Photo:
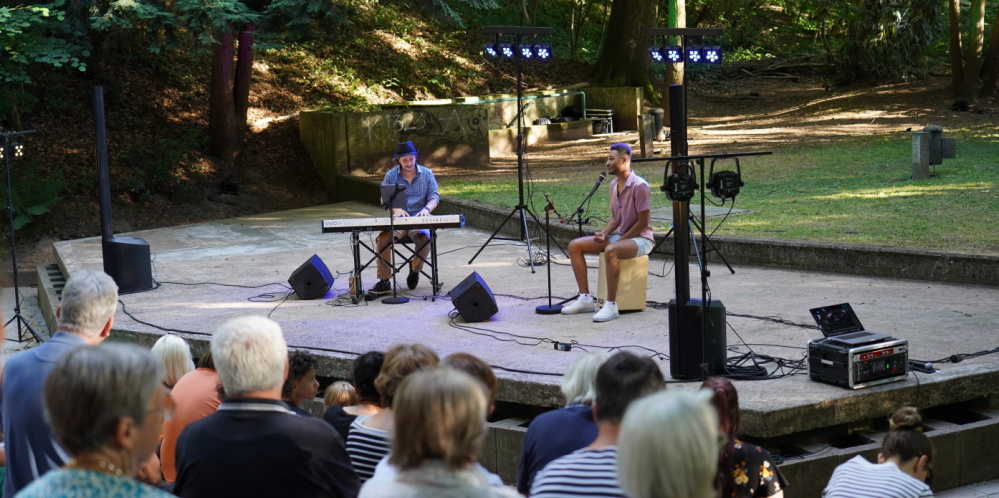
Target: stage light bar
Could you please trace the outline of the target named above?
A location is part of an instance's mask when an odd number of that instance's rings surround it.
[[[692,63],[699,63],[703,62],[703,57],[702,48],[698,46],[687,46],[685,57],[687,62]]]
[[[551,46],[547,44],[536,44],[533,46],[534,54],[538,60],[545,61],[550,61],[553,55]]]
[[[653,46],[649,48],[649,52],[653,62],[664,62],[665,58],[664,52],[661,48]]]
[[[665,60],[670,63],[681,63],[685,61],[684,56],[682,48],[678,46],[668,46],[663,48]]]
[[[717,46],[707,46],[702,48],[702,53],[704,58],[704,62],[710,64],[720,64],[722,61],[722,51],[721,47]]]

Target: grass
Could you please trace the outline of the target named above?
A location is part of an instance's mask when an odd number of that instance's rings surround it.
[[[777,146],[771,156],[748,157],[741,161],[742,175],[745,185],[735,200],[735,207],[751,212],[731,215],[718,227],[719,218],[708,219],[707,229],[717,229],[716,234],[758,238],[773,238],[991,254],[999,254],[999,237],[993,224],[999,217],[999,166],[994,155],[999,137],[989,132],[960,130],[946,133],[958,139],[958,158],[945,159],[941,165],[931,167],[934,176],[926,180],[911,180],[911,146],[908,135],[865,137],[839,143]],[[533,171],[533,180],[525,191],[532,209],[541,216],[545,202],[541,192],[549,192],[558,210],[567,216],[587,194],[602,167],[602,160],[594,158],[592,171],[587,167],[561,171],[551,168]],[[493,179],[443,179],[440,186],[443,194],[505,207],[513,207],[518,201],[516,176]],[[658,189],[663,182],[662,164],[636,163],[634,170],[652,184],[654,209],[671,203]],[[607,190],[604,185],[594,197],[587,215],[603,220],[609,215]],[[733,169],[732,164],[717,163],[716,168]],[[599,221],[593,228],[604,226]]]

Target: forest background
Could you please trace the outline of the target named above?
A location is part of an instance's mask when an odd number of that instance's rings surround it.
[[[999,216],[994,111],[999,59],[999,27],[996,2],[947,0],[685,0],[217,0],[62,0],[32,4],[1,0],[0,13],[0,131],[37,130],[34,134],[12,137],[25,143],[25,156],[12,162],[12,195],[22,263],[46,261],[51,241],[99,234],[91,88],[98,84],[104,91],[116,233],[333,202],[298,141],[297,112],[303,109],[374,110],[391,103],[516,91],[511,68],[485,59],[483,25],[553,26],[554,62],[525,71],[525,86],[534,89],[579,85],[643,87],[650,107],[665,106],[660,98],[669,84],[684,82],[704,106],[690,109],[693,117],[757,120],[766,114],[773,129],[794,128],[806,111],[832,119],[832,112],[854,120],[889,105],[903,120],[882,119],[883,126],[855,127],[848,140],[828,141],[804,134],[782,140],[783,154],[756,173],[763,193],[747,195],[749,208],[773,214],[730,224],[732,233],[999,253],[999,242],[979,223]],[[648,27],[722,27],[724,35],[710,42],[723,47],[726,62],[717,68],[650,64],[648,47],[672,41],[648,38]],[[931,119],[959,139],[959,159],[936,169],[932,184],[914,185],[904,176],[909,156],[902,125]],[[897,217],[849,230],[818,219],[821,212],[878,211],[857,201],[889,197]],[[456,180],[448,193],[478,200],[482,181]],[[774,193],[789,197],[815,197],[813,208],[770,204]],[[821,195],[802,195],[799,185],[816,182]],[[784,230],[797,217],[799,223],[820,229]],[[0,253],[9,254],[9,234],[3,229]],[[902,171],[881,171],[886,164],[902,164]],[[580,168],[600,162],[600,150]]]

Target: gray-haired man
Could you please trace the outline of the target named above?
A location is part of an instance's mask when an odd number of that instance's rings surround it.
[[[57,310],[58,330],[50,339],[37,347],[17,354],[8,360],[0,377],[0,420],[6,444],[7,470],[2,496],[13,496],[20,490],[49,470],[61,467],[70,456],[55,442],[50,428],[43,414],[42,393],[45,380],[56,364],[65,354],[80,347],[100,344],[108,337],[113,326],[118,296],[118,287],[110,276],[101,271],[82,270],[73,274],[64,287],[60,306]]]

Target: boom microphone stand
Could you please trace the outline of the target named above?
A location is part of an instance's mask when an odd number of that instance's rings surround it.
[[[590,200],[597,190],[607,174],[604,170],[600,175],[597,180],[592,189],[573,213],[568,219],[564,220],[565,223],[571,223],[574,216],[577,220],[578,232],[578,236],[581,237],[584,235],[582,227],[584,223],[583,216],[585,210],[584,206],[587,206]]]
[[[30,333],[31,338],[40,344],[42,341],[38,335],[21,313],[20,306],[20,300],[15,232],[15,214],[12,197],[11,166],[11,156],[15,154],[19,156],[23,154],[23,145],[11,143],[11,137],[35,132],[33,129],[28,131],[0,133],[0,154],[4,159],[6,174],[6,184],[7,200],[6,209],[9,215],[12,270],[14,291],[14,315],[4,324],[4,328],[12,322],[17,321],[18,338],[17,343],[23,343],[29,338],[24,334],[25,330]]]

